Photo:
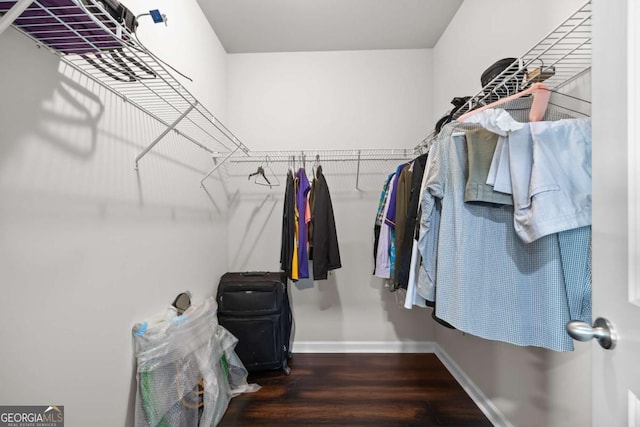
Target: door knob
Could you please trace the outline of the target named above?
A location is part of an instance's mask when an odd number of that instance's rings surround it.
[[[572,338],[579,341],[588,341],[595,338],[602,348],[610,350],[614,348],[617,340],[617,336],[612,324],[607,319],[601,318],[597,318],[592,327],[587,323],[581,321],[573,320],[567,323],[566,327],[567,331]]]

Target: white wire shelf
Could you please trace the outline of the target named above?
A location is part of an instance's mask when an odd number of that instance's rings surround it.
[[[591,1],[587,1],[584,5],[525,53],[519,57],[460,107],[449,111],[447,115],[451,114],[453,120],[474,109],[511,95],[528,87],[533,83],[542,81],[546,87],[553,91],[558,91],[563,87],[591,70],[591,34],[592,8]],[[413,149],[421,152],[437,135],[437,131],[433,131]],[[527,72],[539,71],[541,77],[527,79]]]
[[[546,86],[553,91],[557,91],[561,88],[590,70],[591,66],[591,18],[592,12],[591,1],[588,1],[573,14],[528,51],[521,56],[480,90],[461,107],[453,113],[453,120],[471,110],[525,89],[533,83],[543,81]],[[531,73],[537,69],[543,77],[527,79],[527,72]]]
[[[20,0],[16,1],[0,1],[0,32],[10,24],[41,45],[46,47],[60,57],[64,64],[79,72],[168,127],[138,155],[135,162],[137,167],[139,162],[169,131],[173,130],[210,154],[222,151],[248,153],[248,148],[180,83],[153,54],[136,41],[135,34],[130,33],[125,27],[104,10],[96,0]]]

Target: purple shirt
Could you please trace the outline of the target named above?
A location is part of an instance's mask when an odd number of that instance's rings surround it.
[[[298,251],[298,276],[300,279],[309,278],[309,271],[307,247],[307,225],[305,220],[305,216],[307,199],[307,195],[310,190],[310,186],[304,169],[300,168],[296,174],[299,181],[298,187],[298,191],[296,195],[296,204],[299,214],[299,228]]]

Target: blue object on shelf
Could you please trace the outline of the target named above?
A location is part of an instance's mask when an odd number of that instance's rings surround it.
[[[155,9],[157,10],[150,10],[150,14],[154,22],[155,23],[159,23],[164,22],[164,19],[162,15],[159,10]]]

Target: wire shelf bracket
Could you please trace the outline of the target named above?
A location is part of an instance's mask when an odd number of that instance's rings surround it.
[[[16,19],[33,3],[33,0],[19,0],[9,9],[8,9],[4,15],[0,17],[0,35],[10,26],[11,26]]]

